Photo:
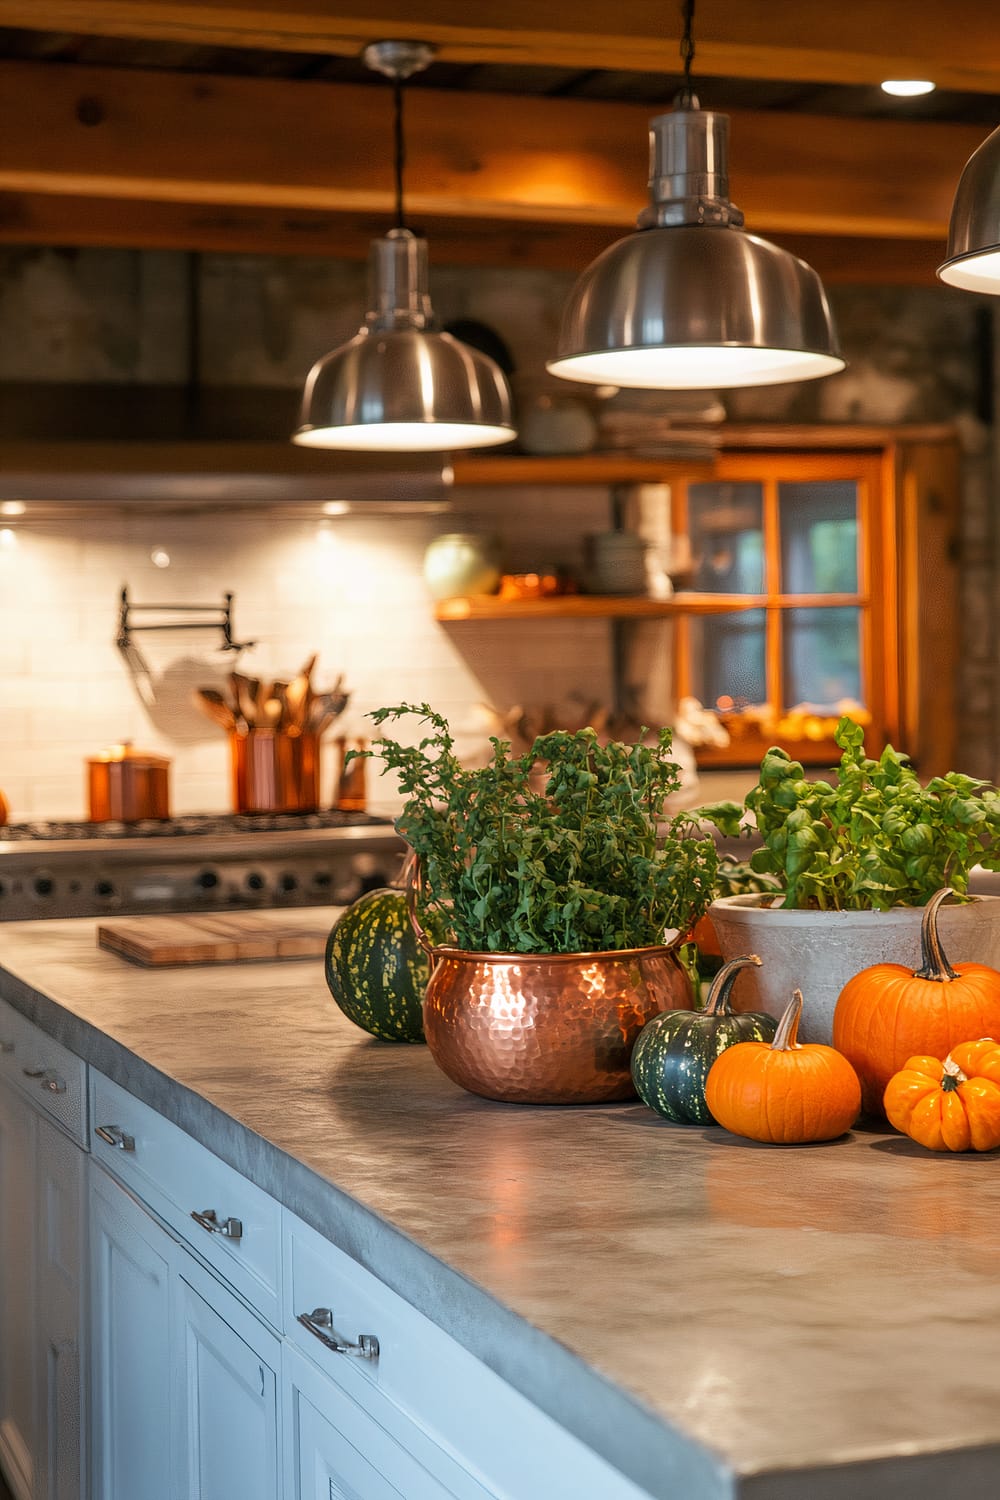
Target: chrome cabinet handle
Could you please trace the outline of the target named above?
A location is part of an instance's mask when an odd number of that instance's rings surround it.
[[[360,1334],[357,1343],[345,1343],[333,1334],[333,1313],[331,1309],[320,1307],[308,1314],[304,1313],[297,1316],[297,1321],[332,1351],[374,1361],[379,1357],[379,1342],[376,1336],[368,1334]]]
[[[43,1067],[35,1068],[30,1068],[24,1067],[22,1071],[23,1076],[32,1079],[38,1079],[43,1077],[46,1071]]]
[[[133,1137],[125,1132],[117,1125],[95,1126],[95,1134],[109,1145],[124,1152],[135,1152],[135,1141]]]
[[[202,1227],[211,1233],[218,1234],[233,1240],[241,1240],[243,1233],[242,1221],[234,1217],[229,1217],[222,1221],[218,1220],[215,1210],[209,1209],[201,1212],[192,1211],[190,1216]]]
[[[54,1094],[64,1094],[67,1090],[67,1086],[64,1080],[54,1071],[48,1070],[41,1080],[41,1087],[46,1090]]]

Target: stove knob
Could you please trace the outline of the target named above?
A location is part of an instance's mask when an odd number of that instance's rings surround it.
[[[196,875],[194,879],[194,883],[197,888],[207,891],[212,890],[217,887],[219,880],[217,873],[211,870],[203,870]]]
[[[109,898],[115,895],[115,886],[110,880],[102,879],[95,884],[95,893],[98,897],[105,898]]]
[[[290,893],[296,890],[298,886],[298,879],[294,874],[286,873],[280,877],[279,885],[282,892]]]
[[[266,882],[264,876],[258,872],[250,872],[246,878],[246,885],[249,890],[254,891],[260,891],[266,888]]]
[[[35,894],[41,897],[46,897],[52,895],[54,888],[54,880],[49,876],[37,876],[33,883],[33,887]]]
[[[313,885],[318,888],[328,888],[332,882],[332,874],[327,870],[318,870],[313,876]]]

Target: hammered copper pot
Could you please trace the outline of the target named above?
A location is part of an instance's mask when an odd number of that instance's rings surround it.
[[[644,1025],[660,1011],[692,1008],[693,998],[689,981],[673,950],[660,946],[607,952],[540,955],[480,953],[445,947],[431,949],[432,971],[424,1002],[424,1032],[431,1055],[450,1079],[472,1092],[496,1100],[527,1103],[583,1103],[634,1098],[630,1069],[631,1051]]]

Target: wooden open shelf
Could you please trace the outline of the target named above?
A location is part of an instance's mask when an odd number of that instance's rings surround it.
[[[537,599],[503,600],[495,596],[462,597],[438,602],[435,608],[435,618],[442,622],[515,620],[519,619],[612,618],[623,619],[664,618],[681,614],[711,614],[734,613],[762,607],[766,600],[753,596],[681,592],[665,600],[637,596],[589,595],[563,595]]]
[[[564,456],[501,455],[487,457],[455,455],[452,464],[454,486],[473,485],[611,485],[635,483],[663,483],[680,479],[692,481],[713,478],[716,466],[714,460],[701,458],[666,457],[652,459],[631,457],[628,453],[605,453]]]

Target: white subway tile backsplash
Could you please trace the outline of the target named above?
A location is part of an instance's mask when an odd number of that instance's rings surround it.
[[[438,625],[423,577],[423,552],[434,535],[454,529],[501,530],[510,556],[535,560],[547,541],[553,556],[577,549],[582,531],[607,525],[607,497],[587,491],[497,492],[468,493],[457,515],[398,517],[354,515],[327,522],[221,511],[205,515],[139,513],[68,518],[18,530],[16,545],[0,552],[0,781],[18,817],[71,817],[85,814],[84,759],[123,738],[172,758],[172,802],[175,812],[226,810],[230,804],[228,748],[224,736],[192,703],[193,687],[218,683],[235,665],[255,676],[289,676],[316,650],[315,683],[325,688],[342,672],[353,697],[337,729],[370,737],[376,732],[365,714],[386,703],[428,701],[451,719],[463,751],[486,754],[488,726],[479,706],[562,700],[573,691],[605,702],[610,692],[609,628],[602,622]],[[222,651],[216,630],[136,631],[133,639],[149,675],[131,667],[115,644],[121,586],[135,606],[167,602],[214,606],[233,591],[235,635],[258,643],[238,658]],[[394,814],[400,804],[394,786],[372,774],[368,786],[372,809]],[[323,798],[333,795],[333,749],[324,746]],[[150,560],[154,547],[169,555],[171,565],[158,569]],[[157,617],[133,614],[135,624]]]

